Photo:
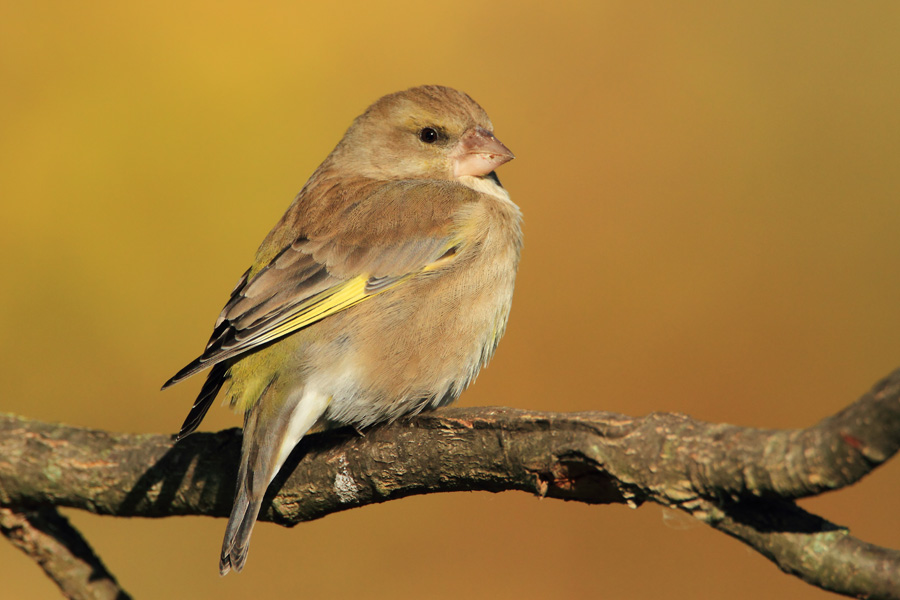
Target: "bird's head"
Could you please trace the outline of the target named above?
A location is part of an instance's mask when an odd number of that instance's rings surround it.
[[[333,157],[361,175],[378,179],[437,179],[452,180],[466,176],[483,177],[515,156],[493,135],[491,122],[484,110],[466,94],[444,86],[420,86],[382,97],[355,120],[336,149]]]

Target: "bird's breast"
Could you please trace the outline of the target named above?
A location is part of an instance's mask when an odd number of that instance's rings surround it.
[[[491,357],[505,329],[511,305],[516,272],[522,243],[519,210],[508,198],[491,197],[477,204],[462,219],[464,241],[451,262],[439,269],[418,276],[322,323],[332,330],[317,345],[312,357],[315,373],[332,372],[335,382],[340,382],[329,408],[328,419],[363,426],[448,403],[456,399]]]

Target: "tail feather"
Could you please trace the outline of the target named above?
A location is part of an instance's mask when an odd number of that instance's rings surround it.
[[[249,540],[261,507],[263,494],[259,494],[251,499],[248,491],[245,487],[238,493],[226,531],[220,557],[219,570],[221,575],[225,575],[233,568],[236,572],[240,572],[245,564],[249,547]]]
[[[253,473],[259,466],[259,455],[253,435],[256,431],[258,412],[255,406],[245,417],[242,451],[235,496],[231,514],[227,525],[220,556],[219,569],[221,576],[227,574],[232,568],[239,573],[246,560],[250,533],[257,518],[268,483],[254,486],[254,480],[268,482],[269,478],[258,472],[256,478]],[[256,459],[252,469],[250,464],[251,456]],[[246,528],[246,537],[239,537]]]
[[[268,387],[245,415],[241,462],[239,469],[234,505],[227,525],[219,562],[220,574],[225,575],[232,569],[238,572],[242,570],[247,558],[250,538],[267,489],[291,451],[300,440],[319,419],[327,408],[330,398],[317,393],[299,391],[282,398],[277,397],[278,392]],[[280,405],[271,405],[280,401]]]

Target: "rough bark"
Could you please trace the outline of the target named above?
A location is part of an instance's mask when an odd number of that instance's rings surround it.
[[[848,486],[891,457],[900,447],[900,369],[851,406],[809,428],[797,430],[766,430],[700,422],[683,415],[658,413],[639,418],[601,412],[563,414],[526,411],[505,408],[445,409],[359,433],[343,429],[311,436],[302,441],[271,488],[260,518],[289,526],[339,511],[416,494],[464,490],[520,490],[550,497],[592,503],[625,503],[635,506],[647,501],[680,509],[753,547],[784,570],[824,589],[851,596],[871,598],[900,598],[900,552],[860,542],[843,529],[797,507],[793,500]],[[13,416],[1,416],[0,429],[0,504],[21,513],[56,506],[74,507],[105,515],[155,517],[190,514],[226,517],[230,511],[240,447],[240,430],[196,434],[176,444],[169,435],[128,435],[36,422]]]
[[[0,508],[0,532],[15,546],[34,559],[57,585],[65,597],[77,600],[129,600],[130,596],[126,594],[80,534],[54,507],[47,506],[33,510],[17,512],[7,508]]]

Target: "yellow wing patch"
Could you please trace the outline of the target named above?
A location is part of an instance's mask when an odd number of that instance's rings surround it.
[[[461,240],[453,240],[443,255],[435,261],[424,266],[421,271],[397,277],[388,283],[380,283],[372,285],[373,279],[368,275],[361,275],[343,282],[308,299],[295,309],[295,314],[254,340],[254,346],[266,343],[308,326],[329,316],[353,306],[371,297],[393,288],[418,274],[432,271],[446,264],[454,258]]]
[[[289,334],[352,306],[397,285],[413,275],[409,275],[397,280],[392,284],[373,291],[367,290],[368,276],[358,276],[333,287],[312,297],[297,308],[297,312],[282,323],[262,335],[254,341],[254,345],[260,345]]]

